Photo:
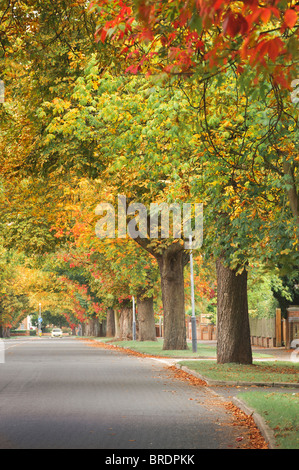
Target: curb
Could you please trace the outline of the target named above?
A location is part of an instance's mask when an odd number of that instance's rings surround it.
[[[233,397],[232,400],[233,404],[242,410],[246,414],[250,416],[254,419],[255,423],[257,426],[263,437],[267,443],[270,450],[277,449],[274,433],[272,429],[268,426],[262,416],[258,414],[255,410],[251,408],[244,402],[237,397]]]
[[[252,417],[261,434],[267,443],[270,450],[277,449],[274,433],[272,429],[268,426],[262,416],[257,413],[255,409],[250,408],[245,402],[236,397],[232,397],[231,402],[247,415]],[[210,380],[198,373],[193,371],[185,366],[183,366],[176,364],[177,368],[204,381],[209,385],[231,385],[232,383],[237,384],[244,384],[244,382],[234,382],[216,381]],[[219,398],[224,400],[223,397],[213,390],[212,392]],[[252,382],[250,385],[254,385]]]

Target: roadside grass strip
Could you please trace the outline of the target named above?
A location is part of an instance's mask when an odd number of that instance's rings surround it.
[[[207,345],[199,343],[197,347],[197,352],[192,352],[192,346],[188,345],[188,350],[163,350],[163,340],[159,339],[156,341],[134,341],[130,340],[126,341],[115,341],[111,339],[106,340],[106,338],[95,338],[102,342],[109,343],[122,348],[126,349],[130,349],[137,352],[149,355],[162,357],[183,358],[197,359],[204,358],[204,359],[209,358],[213,359],[216,358],[216,345]],[[254,356],[261,358],[269,358],[272,357],[268,354],[257,354],[253,353],[253,357]]]
[[[299,449],[299,393],[285,393],[261,391],[252,391],[248,392],[243,392],[238,395],[248,406],[256,410],[257,412],[264,420],[269,427],[274,433],[276,444],[276,448],[283,449]]]
[[[233,363],[229,364],[218,364],[214,361],[180,361],[180,365],[188,368],[209,379],[217,381],[245,383],[278,384],[288,383],[295,384],[299,384],[299,363],[294,363],[279,361],[260,361],[249,365],[237,364]]]

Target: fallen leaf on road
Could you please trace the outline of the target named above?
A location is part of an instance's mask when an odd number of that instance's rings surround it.
[[[172,375],[174,378],[188,382],[190,385],[199,386],[207,386],[206,382],[180,369],[178,369],[174,366],[169,366],[171,367],[167,367],[167,370],[172,373]]]
[[[245,444],[241,447],[244,449],[248,448],[253,449],[268,449],[268,445],[267,443],[261,434],[252,416],[253,415],[248,415],[241,410],[231,402],[224,404],[225,408],[233,414],[235,419],[233,426],[241,426],[249,433],[249,437],[250,445]]]

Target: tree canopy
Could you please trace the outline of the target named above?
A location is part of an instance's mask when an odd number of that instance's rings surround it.
[[[196,273],[196,288],[202,306],[214,308],[217,297],[219,361],[251,362],[250,346],[238,356],[236,350],[248,342],[249,332],[246,328],[230,329],[237,345],[228,356],[221,353],[228,324],[244,324],[248,321],[247,282],[248,265],[257,262],[294,282],[298,273],[298,104],[291,93],[297,78],[298,6],[294,1],[271,0],[260,3],[255,0],[235,2],[172,0],[168,2],[99,0],[88,5],[80,1],[4,2],[1,8],[1,76],[5,83],[5,102],[0,104],[1,136],[0,186],[3,276],[6,291],[1,298],[6,325],[12,324],[12,309],[23,315],[35,308],[43,297],[43,308],[63,314],[72,326],[94,319],[103,320],[111,307],[126,319],[134,295],[140,301],[154,298],[156,312],[163,305],[166,333],[165,348],[185,349],[185,301],[189,302],[188,281],[184,276],[189,257],[182,237],[151,237],[148,231],[134,240],[127,234],[125,238],[100,239],[95,230],[100,217],[96,214],[98,203],[105,202],[116,206],[119,196],[124,195],[128,204],[141,203],[148,208],[152,204],[203,204],[204,237],[201,249],[195,253],[200,269]],[[136,229],[142,230],[137,209],[125,218]],[[222,305],[224,281],[230,283],[228,305]],[[8,260],[10,256],[20,260],[14,268]],[[237,297],[243,301],[237,309]],[[172,215],[170,229],[175,224]]]

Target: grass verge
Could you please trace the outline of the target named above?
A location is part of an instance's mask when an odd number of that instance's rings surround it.
[[[167,357],[191,357],[216,357],[216,348],[212,346],[199,345],[197,353],[194,353],[190,347],[186,350],[163,350],[163,340],[158,340],[156,341],[114,341],[111,343],[124,348],[131,349],[138,352],[146,354]]]
[[[156,341],[115,341],[112,339],[100,338],[96,338],[96,339],[106,343],[110,343],[122,348],[129,349],[145,354],[156,356],[178,358],[216,358],[216,347],[213,345],[207,345],[199,343],[197,348],[197,352],[195,354],[192,350],[192,346],[188,345],[188,350],[163,350],[163,340],[159,339]],[[254,356],[261,357],[269,358],[269,355],[254,354]]]
[[[231,381],[263,383],[281,383],[285,382],[294,383],[299,383],[299,363],[294,363],[278,361],[273,362],[262,361],[251,365],[233,364],[218,364],[214,361],[180,361],[181,364],[195,371],[204,376],[208,379],[224,381]]]
[[[239,393],[238,398],[240,398],[249,406],[254,409],[262,416],[269,427],[273,430],[277,446],[277,448],[284,449],[299,449],[299,393],[285,393],[258,391],[250,392]]]

